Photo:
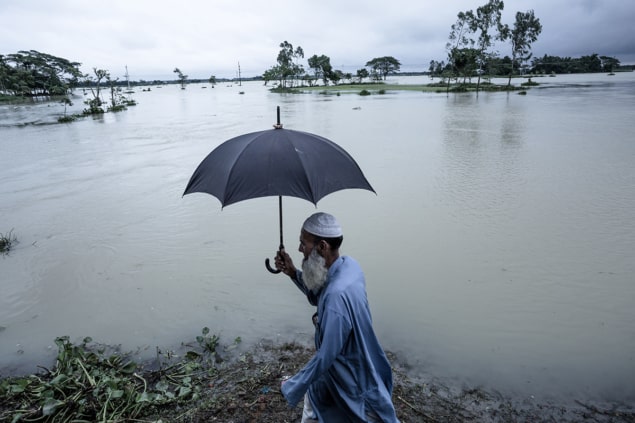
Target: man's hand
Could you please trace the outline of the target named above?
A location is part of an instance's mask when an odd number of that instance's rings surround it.
[[[285,274],[292,278],[296,278],[296,269],[291,258],[283,248],[276,253],[275,262],[276,269],[280,270]]]

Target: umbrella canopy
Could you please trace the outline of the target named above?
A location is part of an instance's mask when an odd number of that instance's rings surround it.
[[[347,152],[335,143],[320,136],[305,132],[280,128],[240,135],[225,142],[212,151],[201,163],[192,176],[183,195],[198,192],[203,192],[211,194],[219,199],[223,207],[244,200],[269,196],[290,196],[307,200],[315,204],[326,195],[346,188],[358,188],[374,191],[357,164]]]
[[[280,211],[280,248],[283,248],[282,233],[282,196],[290,196],[307,200],[315,204],[326,195],[343,189],[356,188],[374,191],[354,159],[342,148],[335,143],[323,137],[311,133],[281,128],[278,109],[278,124],[274,125],[274,129],[244,134],[226,141],[213,150],[200,164],[193,174],[185,190],[183,195],[198,192],[208,193],[218,198],[223,207],[244,200],[269,196],[278,196]]]

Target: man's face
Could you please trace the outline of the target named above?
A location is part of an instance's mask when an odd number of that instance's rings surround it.
[[[302,229],[300,237],[299,252],[303,253],[303,261],[306,261],[309,257],[311,253],[316,246],[315,241],[315,237]]]

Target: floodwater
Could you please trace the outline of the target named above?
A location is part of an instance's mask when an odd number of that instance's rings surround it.
[[[524,95],[500,93],[440,94],[403,91],[376,95],[273,95],[260,83],[208,86],[164,86],[133,94],[139,105],[124,112],[62,124],[47,124],[63,113],[63,104],[0,105],[0,234],[12,230],[19,242],[8,256],[0,257],[0,373],[36,371],[36,364],[52,365],[55,337],[68,334],[74,341],[90,335],[95,341],[153,353],[156,347],[171,348],[192,340],[205,325],[229,344],[238,336],[247,345],[261,339],[311,341],[311,308],[287,278],[266,272],[263,259],[274,256],[278,241],[278,198],[261,198],[221,208],[219,200],[204,194],[181,195],[194,169],[215,146],[234,135],[271,128],[279,105],[284,127],[320,134],[340,144],[355,158],[378,195],[362,190],[340,191],[314,205],[294,198],[283,198],[285,243],[295,259],[301,221],[318,209],[338,216],[345,231],[344,253],[355,257],[364,268],[375,326],[384,347],[394,352],[417,373],[523,395],[633,402],[635,395],[635,145],[634,131],[635,73],[621,73],[534,78],[540,85]],[[401,83],[428,82],[426,77],[398,78]],[[81,90],[69,112],[83,109]]]

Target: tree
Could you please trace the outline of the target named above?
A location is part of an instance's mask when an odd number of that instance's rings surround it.
[[[620,61],[617,59],[613,57],[605,56],[600,56],[603,71],[608,72],[612,72],[620,66]]]
[[[385,81],[387,75],[392,72],[398,72],[400,69],[401,63],[395,58],[391,56],[385,56],[383,57],[375,58],[367,62],[365,66],[370,67],[372,71],[378,75]]]
[[[579,60],[584,72],[591,72],[595,73],[598,72],[602,72],[603,68],[601,58],[595,53],[589,56],[581,56]]]
[[[431,78],[441,75],[445,67],[445,63],[444,61],[438,62],[434,60],[431,60],[429,66],[428,70],[429,70]]]
[[[0,57],[0,90],[7,94],[17,96],[38,96],[65,95],[78,85],[79,79],[84,77],[79,69],[80,63],[70,61],[66,59],[33,50],[28,50]]]
[[[101,81],[110,79],[110,75],[107,70],[101,69],[93,68],[94,78],[86,74],[86,82],[94,86],[89,85],[93,98],[89,100],[84,101],[85,104],[89,106],[89,108],[84,110],[84,114],[101,114],[105,112],[102,108],[103,101],[101,98]]]
[[[450,60],[453,65],[456,77],[463,76],[463,82],[474,74],[478,70],[477,58],[479,53],[477,49],[473,48],[454,48],[450,53]]]
[[[214,86],[217,82],[215,75],[211,75],[208,81],[210,81],[208,82],[212,85],[212,89]]]
[[[61,101],[62,104],[64,104],[64,118],[68,117],[67,116],[67,106],[72,106],[73,104],[71,100],[66,96]]]
[[[619,67],[620,63],[618,59],[606,56],[599,56],[595,52],[592,55],[575,58],[543,55],[543,57],[532,59],[532,64],[531,71],[537,73],[576,73],[599,72],[611,72]]]
[[[510,30],[507,25],[501,27],[502,39],[510,38],[512,50],[512,67],[510,71],[508,83],[508,88],[510,87],[513,70],[513,66],[516,61],[521,65],[532,57],[531,48],[532,43],[536,41],[542,30],[542,26],[538,18],[535,17],[533,9],[528,12],[516,12],[514,27]]]
[[[308,64],[310,69],[314,70],[315,80],[322,79],[324,85],[328,85],[328,82],[332,75],[333,70],[330,61],[330,57],[323,55],[318,56],[314,55],[308,59]]]
[[[330,73],[329,79],[334,83],[332,84],[337,85],[341,79],[342,80],[344,77],[344,73],[340,70],[336,70]]]
[[[117,110],[118,104],[120,102],[119,97],[120,97],[117,92],[115,85],[118,80],[118,78],[114,79],[114,80],[110,78],[110,77],[109,73],[106,77],[106,80],[110,88],[110,99],[111,103],[110,110]]]
[[[0,94],[6,94],[7,92],[6,84],[8,79],[8,75],[9,75],[12,69],[7,63],[5,59],[5,56],[0,54]]]
[[[264,72],[262,76],[263,76],[264,83],[265,87],[269,81],[281,79],[281,74],[279,66],[273,66]]]
[[[475,18],[472,10],[465,12],[459,12],[457,15],[457,20],[451,27],[448,44],[446,42],[446,48],[448,55],[449,68],[447,72],[448,78],[447,90],[449,91],[451,77],[453,76],[458,79],[460,73],[459,69],[464,68],[463,62],[459,63],[456,60],[462,60],[463,56],[460,52],[469,49],[473,49],[475,42],[469,35],[471,34],[470,24]]]
[[[125,98],[117,88],[116,85],[118,81],[118,78],[114,79],[115,80],[111,79],[109,73],[106,73],[105,78],[108,85],[110,89],[110,105],[107,110],[111,112],[118,112],[124,110],[126,110],[128,105],[134,105],[137,103],[130,98]]]
[[[569,65],[573,59],[569,58],[564,58],[556,56],[545,55],[540,58],[535,58],[532,60],[533,68],[534,72],[549,74],[556,73],[567,73],[571,72]]]
[[[175,68],[173,72],[177,74],[181,85],[181,89],[185,89],[186,82],[188,77],[188,75],[184,75],[178,67],[176,68]]]
[[[471,32],[478,34],[478,38],[476,42],[476,48],[477,52],[476,61],[479,70],[476,91],[478,93],[480,84],[481,74],[485,63],[490,55],[488,51],[491,47],[495,39],[501,40],[505,32],[499,31],[502,27],[501,20],[501,16],[504,5],[503,0],[489,0],[488,3],[478,8],[475,15],[470,13],[468,17],[469,21],[469,28]],[[490,29],[494,27],[498,29],[497,35],[490,34]]]
[[[278,68],[277,71],[282,88],[286,88],[288,78],[301,76],[304,72],[303,66],[297,63],[300,58],[304,58],[304,54],[303,49],[299,46],[294,50],[293,45],[286,41],[280,44],[281,49],[277,57]]]
[[[369,77],[369,73],[367,69],[366,68],[362,68],[357,70],[356,75],[359,81],[359,83],[362,83],[362,80]]]

